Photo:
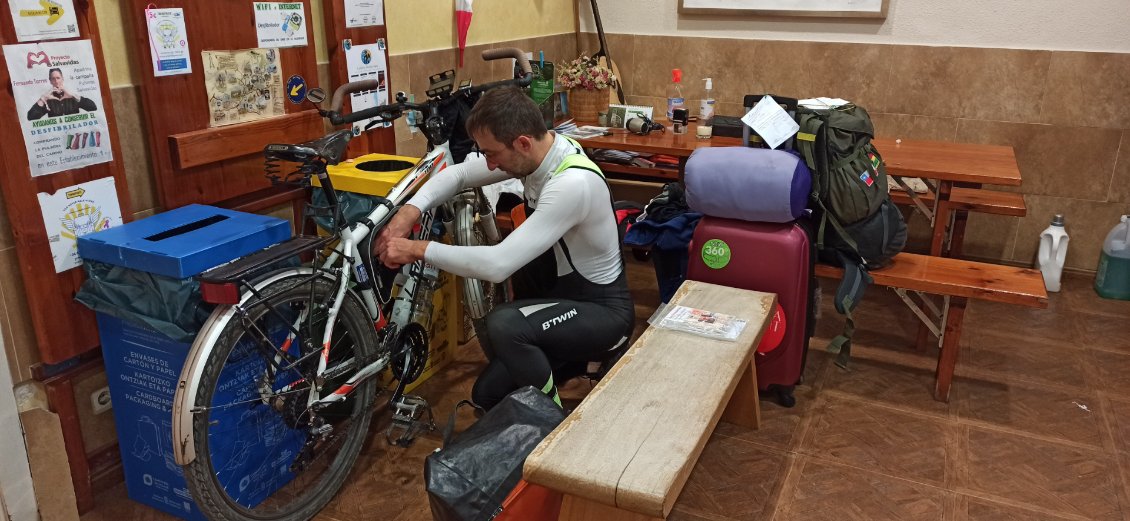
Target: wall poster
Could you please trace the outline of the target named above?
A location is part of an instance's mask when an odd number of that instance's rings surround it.
[[[678,12],[684,14],[735,15],[765,15],[788,16],[835,17],[872,18],[886,19],[888,0],[679,0]]]
[[[169,8],[165,9],[146,9],[147,28],[149,33],[150,51],[154,76],[158,77],[182,74],[190,74],[192,70],[183,10],[182,8]]]
[[[307,46],[306,19],[303,3],[254,2],[256,31],[259,47],[273,47],[277,48]]]
[[[383,0],[346,0],[344,5],[346,28],[352,28],[384,25]]]
[[[210,113],[209,126],[213,127],[259,120],[285,114],[283,84],[281,72],[281,59],[276,49],[249,49],[236,51],[201,51]]]
[[[80,266],[82,261],[77,252],[77,238],[92,233],[123,225],[122,215],[113,177],[105,177],[96,180],[57,190],[54,194],[38,192],[38,198],[53,258],[56,274]]]
[[[111,161],[110,135],[104,114],[98,73],[90,40],[8,45],[3,48],[12,84],[13,96],[17,107],[32,176],[39,176]]]
[[[383,38],[374,44],[358,45],[351,45],[346,51],[347,75],[350,82],[362,80],[378,80],[378,89],[351,94],[351,110],[355,112],[364,109],[389,103],[388,86],[388,72],[384,52],[385,46]],[[374,118],[370,118],[353,124],[353,135],[359,135]],[[391,127],[391,121],[377,124],[382,127]]]
[[[72,0],[8,0],[18,41],[22,42],[79,37],[77,22]]]

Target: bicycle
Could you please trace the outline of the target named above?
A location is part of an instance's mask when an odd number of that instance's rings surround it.
[[[173,402],[173,443],[176,462],[182,466],[190,492],[201,510],[212,520],[307,520],[323,508],[343,485],[366,439],[377,391],[376,376],[389,368],[397,383],[389,403],[395,414],[386,437],[393,443],[408,444],[423,428],[434,428],[426,401],[402,393],[405,385],[419,377],[427,357],[431,299],[440,272],[422,260],[395,271],[373,265],[371,240],[423,183],[452,162],[440,109],[450,103],[501,85],[528,85],[532,74],[524,54],[515,48],[484,51],[483,59],[516,58],[523,76],[473,87],[431,89],[425,103],[408,103],[402,92],[395,103],[342,115],[344,95],[376,88],[376,81],[351,82],[335,90],[330,110],[318,109],[334,126],[376,117],[375,123],[393,120],[414,109],[427,116],[418,124],[432,148],[368,215],[356,222],[346,222],[325,166],[340,162],[353,132],[341,129],[304,144],[270,144],[265,149],[268,176],[275,182],[307,184],[316,176],[330,204],[322,208],[307,207],[307,215],[329,216],[333,231],[325,237],[303,235],[201,274],[203,300],[218,305],[194,341],[178,383]],[[457,244],[478,244],[498,239],[492,216],[478,192],[466,192],[449,202]],[[489,311],[496,288],[471,280],[468,294],[480,319]],[[415,238],[425,240],[444,228],[434,212],[424,212]],[[315,260],[304,266],[278,268],[277,263],[304,252]],[[320,105],[326,93],[314,88],[312,102]],[[399,439],[392,440],[393,428],[404,429]],[[286,174],[282,164],[298,165]]]

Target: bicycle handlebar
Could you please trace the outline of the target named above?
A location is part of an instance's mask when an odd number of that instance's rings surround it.
[[[326,115],[333,125],[342,125],[378,116],[386,120],[394,119],[405,110],[426,110],[430,108],[443,106],[457,98],[456,96],[435,100],[430,100],[423,103],[397,103],[374,107],[342,115],[340,111],[346,95],[362,91],[378,89],[379,84],[378,80],[362,80],[343,84],[335,90],[331,103],[331,109]],[[523,74],[521,78],[491,82],[463,90],[469,94],[477,94],[496,87],[511,85],[526,87],[532,82],[532,69],[523,51],[516,48],[485,49],[482,54],[483,60],[490,61],[509,57],[515,59]]]
[[[359,81],[349,82],[342,85],[335,91],[332,98],[330,110],[335,113],[340,112],[346,95],[362,91],[379,89],[379,80],[361,80]]]

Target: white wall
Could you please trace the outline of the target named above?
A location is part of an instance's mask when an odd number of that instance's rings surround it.
[[[603,0],[598,3],[606,33],[691,36],[728,38],[896,44],[1050,50],[1130,52],[1130,0],[1081,0],[1074,2],[1050,0],[889,0],[886,20],[850,21],[843,19],[820,19],[808,20],[799,18],[681,15],[677,12],[678,0]],[[595,32],[589,2],[580,0],[578,10],[581,15],[583,32]]]

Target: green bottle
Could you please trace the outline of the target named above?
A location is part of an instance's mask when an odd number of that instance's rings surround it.
[[[1130,216],[1122,215],[1120,223],[1113,228],[1104,242],[1095,281],[1095,290],[1101,297],[1115,299],[1130,300]]]

